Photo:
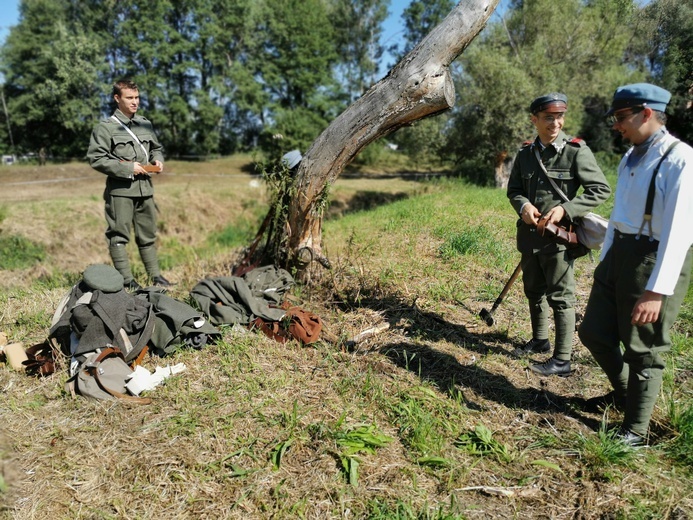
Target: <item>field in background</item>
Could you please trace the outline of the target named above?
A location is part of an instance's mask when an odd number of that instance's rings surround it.
[[[626,451],[605,432],[620,419],[619,413],[591,414],[582,409],[583,400],[607,391],[605,378],[575,337],[574,374],[568,378],[538,378],[527,370],[530,360],[515,360],[508,353],[530,337],[529,322],[519,281],[496,314],[496,327],[488,328],[477,316],[482,307],[489,308],[519,259],[514,247],[514,216],[502,191],[470,186],[456,180],[380,178],[370,171],[340,179],[332,189],[332,203],[324,227],[325,250],[334,268],[312,272],[314,285],[295,288],[292,298],[324,318],[328,334],[316,346],[280,345],[261,335],[234,328],[225,329],[222,341],[200,352],[180,351],[169,359],[148,359],[146,367],[184,362],[187,370],[150,394],[154,404],[142,407],[70,399],[63,391],[64,371],[39,381],[1,367],[0,496],[2,518],[311,518],[440,519],[467,518],[689,518],[692,514],[693,399],[690,383],[693,366],[693,296],[691,290],[676,330],[664,387],[655,415],[652,448]],[[72,164],[46,170],[0,168],[0,238],[16,237],[30,265],[1,271],[0,278],[0,330],[28,344],[44,340],[56,303],[88,264],[108,261],[103,231],[103,178],[84,165]],[[225,275],[267,210],[264,189],[249,173],[247,157],[200,163],[168,163],[169,173],[156,179],[161,218],[160,249],[166,275],[179,282],[171,294],[182,299],[197,281],[209,275]],[[594,265],[587,257],[577,261],[579,306],[584,306]],[[370,328],[381,332],[357,345],[348,341]],[[143,273],[133,249],[136,273]]]

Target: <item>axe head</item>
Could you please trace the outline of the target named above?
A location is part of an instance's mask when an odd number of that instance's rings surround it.
[[[484,321],[488,326],[492,326],[494,324],[494,320],[493,316],[491,312],[484,308],[484,310],[483,308],[479,314],[479,315]]]

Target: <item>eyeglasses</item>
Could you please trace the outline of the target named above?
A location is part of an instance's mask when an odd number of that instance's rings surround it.
[[[615,114],[608,116],[606,120],[609,125],[612,126],[618,123],[620,124],[630,117],[639,113],[643,111],[645,107],[643,106],[633,107],[630,112],[624,113]]]
[[[541,116],[539,119],[543,122],[549,124],[559,120],[564,120],[565,116],[565,114],[556,114],[555,116],[553,115],[549,115]]]

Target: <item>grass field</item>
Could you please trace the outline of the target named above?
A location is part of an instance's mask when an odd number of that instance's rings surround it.
[[[689,294],[674,333],[674,346],[652,426],[651,448],[628,450],[609,436],[608,427],[619,424],[619,413],[591,414],[582,409],[583,400],[606,392],[609,384],[575,335],[574,374],[567,378],[538,378],[527,369],[532,360],[515,360],[509,352],[532,335],[520,281],[495,314],[496,326],[488,328],[478,316],[481,308],[490,308],[519,259],[514,247],[514,216],[503,191],[472,186],[449,178],[384,178],[363,172],[341,178],[331,190],[332,200],[324,226],[324,249],[334,268],[313,272],[314,285],[295,287],[292,298],[324,319],[327,334],[314,346],[281,345],[255,332],[225,327],[221,341],[201,351],[179,351],[169,358],[147,358],[146,368],[184,362],[187,370],[150,393],[154,403],[144,406],[73,399],[64,391],[65,371],[37,380],[0,365],[0,519],[223,519],[249,518],[362,519],[462,519],[493,518],[609,519],[690,518],[693,514],[693,389],[693,290]],[[109,262],[103,231],[103,177],[79,163],[59,167],[0,167],[0,331],[29,346],[45,339],[56,304],[88,264]],[[184,300],[195,283],[207,276],[226,275],[263,218],[267,203],[262,186],[249,173],[249,156],[202,163],[168,163],[166,174],[156,179],[157,201],[161,211],[160,252],[165,275],[179,283],[170,294]],[[577,261],[579,311],[585,305],[594,264],[587,256]],[[143,270],[134,248],[131,253],[135,271],[143,282]],[[378,331],[364,341],[351,341],[364,331]]]

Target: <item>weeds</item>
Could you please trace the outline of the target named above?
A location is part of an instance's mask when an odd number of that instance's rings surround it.
[[[390,504],[380,499],[369,503],[367,519],[372,520],[462,520],[466,516],[450,512],[453,507],[444,506],[430,507],[426,505],[421,509],[418,508],[405,501],[398,501],[394,504]]]
[[[358,486],[358,475],[359,461],[358,454],[375,454],[375,450],[392,442],[392,438],[380,432],[375,425],[361,425],[343,432],[337,432],[334,437],[337,445],[341,449],[339,457],[344,472],[350,485],[354,487]]]
[[[689,405],[683,405],[674,400],[670,401],[669,416],[672,427],[676,433],[675,437],[670,441],[667,447],[667,451],[674,462],[690,469],[693,469],[693,406]]]
[[[491,456],[495,458],[500,462],[511,462],[515,457],[508,445],[500,442],[493,438],[493,432],[482,424],[478,424],[472,431],[462,434],[456,439],[454,443],[457,447],[462,449],[473,455],[487,456]]]
[[[592,435],[578,435],[578,449],[585,462],[592,472],[608,480],[614,477],[613,470],[619,466],[630,467],[634,460],[638,450],[618,439],[616,429],[608,429],[606,415],[597,433]]]

